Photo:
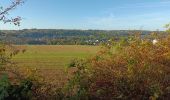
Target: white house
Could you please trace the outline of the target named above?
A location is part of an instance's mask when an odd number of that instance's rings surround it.
[[[152,42],[154,45],[158,43],[158,40],[156,39],[155,38]]]

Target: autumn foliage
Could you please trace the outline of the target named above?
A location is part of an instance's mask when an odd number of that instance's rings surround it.
[[[112,45],[109,45],[104,48],[94,57],[86,61],[81,61],[76,63],[73,67],[78,68],[72,80],[70,80],[69,87],[69,94],[71,98],[81,100],[91,100],[95,99],[100,100],[112,100],[116,99],[121,100],[154,100],[158,99],[163,100],[169,100],[170,90],[170,82],[169,78],[170,74],[170,37],[169,33],[166,37],[160,36],[154,34],[145,38],[140,37],[140,35],[136,35],[120,41],[118,42],[113,42]],[[160,41],[155,44],[153,44],[150,37],[156,38]]]

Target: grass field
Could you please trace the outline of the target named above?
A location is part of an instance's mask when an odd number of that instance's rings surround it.
[[[20,53],[13,58],[13,61],[17,63],[17,65],[25,67],[35,67],[39,69],[48,69],[63,68],[67,66],[72,59],[77,58],[85,58],[89,57],[93,55],[98,51],[99,51],[100,47],[98,46],[90,46],[72,45],[60,45],[56,46],[48,45],[25,45],[21,46],[16,46],[19,48],[25,48],[26,50],[26,52],[24,53]]]
[[[100,49],[100,47],[98,46],[90,46],[72,45],[54,45],[56,46],[48,45],[23,45],[21,46],[15,46],[19,49],[26,49],[26,51],[27,52],[23,53],[22,52],[18,54],[12,59],[16,64],[18,67],[31,68],[36,68],[38,71],[39,75],[40,75],[44,78],[47,83],[52,82],[49,84],[58,84],[58,86],[62,86],[67,80],[67,76],[68,77],[64,70],[65,67],[67,67],[71,60],[77,58],[87,58],[92,56],[96,54]]]

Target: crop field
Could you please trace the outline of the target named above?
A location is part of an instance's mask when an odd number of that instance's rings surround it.
[[[67,66],[72,59],[79,58],[85,58],[89,57],[93,55],[98,51],[99,51],[100,47],[98,46],[90,46],[72,45],[60,45],[56,46],[48,45],[27,45],[29,46],[24,45],[22,46],[17,46],[18,48],[22,48],[26,49],[26,52],[24,53],[20,53],[13,58],[13,61],[17,63],[19,66],[28,67],[32,67],[40,69],[54,69],[63,68]]]
[[[73,45],[51,45],[23,45],[19,46],[15,46],[18,48],[21,49],[26,49],[26,52],[23,53],[21,52],[12,58],[13,62],[15,62],[18,67],[31,68],[36,68],[38,71],[39,75],[40,75],[44,78],[46,82],[50,82],[55,84],[62,85],[65,81],[66,83],[67,77],[65,71],[64,71],[72,59],[79,58],[87,58],[92,56],[96,54],[100,49],[100,47],[98,46],[91,46]]]

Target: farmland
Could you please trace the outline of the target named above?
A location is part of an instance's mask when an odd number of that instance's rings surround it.
[[[36,68],[34,67],[41,69],[54,69],[63,68],[67,66],[69,64],[70,60],[77,58],[86,58],[91,56],[95,54],[100,48],[99,46],[89,46],[71,45],[61,45],[57,46],[47,45],[24,45],[20,46],[16,46],[17,48],[24,49],[22,48],[26,49],[26,52],[24,53],[20,53],[13,58],[13,61],[17,63],[20,66],[27,67],[31,67]]]
[[[65,68],[67,67],[71,60],[75,59],[76,58],[87,58],[92,56],[100,50],[100,47],[98,46],[91,46],[73,45],[51,45],[22,45],[20,46],[16,46],[16,48],[21,49],[26,49],[26,52],[24,53],[21,52],[15,56],[14,57],[11,61],[15,62],[18,67],[31,68],[31,69],[36,68],[38,71],[39,75],[41,75],[47,82],[51,81],[53,83],[62,84],[66,81],[66,77],[67,77],[64,71]]]

